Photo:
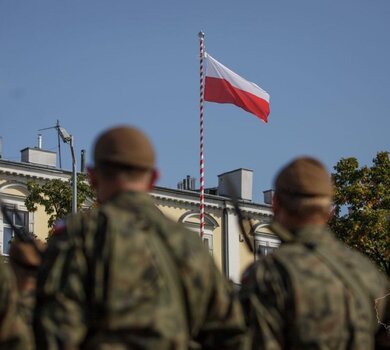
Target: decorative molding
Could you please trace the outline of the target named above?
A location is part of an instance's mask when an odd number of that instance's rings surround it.
[[[159,193],[151,192],[152,197],[161,205],[166,205],[174,208],[179,207],[183,204],[190,207],[199,207],[199,199],[197,198],[196,200],[185,196],[186,194],[179,193],[168,195],[170,196]],[[243,213],[254,215],[258,216],[258,215],[272,218],[273,216],[272,209],[267,207],[267,211],[261,204],[251,203],[243,203],[239,206]],[[216,198],[212,201],[205,200],[205,208],[212,210],[214,209],[222,211],[223,209],[227,209],[229,213],[235,213],[234,207],[226,201],[225,196],[220,198]]]
[[[191,210],[183,214],[177,221],[185,224],[188,223],[187,219],[188,220],[192,217],[196,217],[196,219],[199,219],[200,212],[198,211]],[[205,214],[205,226],[209,226],[211,230],[213,230],[220,226],[216,220],[210,215],[206,213]]]
[[[24,194],[27,195],[27,186],[25,183],[15,180],[6,180],[4,183],[0,184],[0,194],[4,194],[6,195],[13,196],[17,197],[18,196],[7,194],[8,193],[3,193],[1,192],[9,188],[14,188],[21,189]]]

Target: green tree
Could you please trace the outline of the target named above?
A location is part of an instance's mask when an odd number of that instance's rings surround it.
[[[378,152],[371,167],[364,166],[360,168],[356,158],[341,159],[334,168],[336,172],[332,174],[335,185],[335,206],[334,215],[329,223],[336,236],[349,245],[361,251],[378,264],[380,268],[388,275],[390,275],[390,169],[389,152]]]
[[[27,184],[29,194],[26,198],[25,203],[27,209],[32,212],[37,210],[37,205],[42,205],[49,216],[48,226],[51,230],[57,219],[64,218],[67,214],[71,213],[72,207],[72,187],[71,180],[66,181],[58,179],[47,180],[42,186],[35,181],[29,181]],[[93,190],[87,181],[85,174],[78,174],[77,179],[77,205],[79,210],[84,205],[87,199],[94,201],[95,195]]]

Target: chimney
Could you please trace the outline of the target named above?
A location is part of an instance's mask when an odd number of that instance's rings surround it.
[[[218,175],[218,194],[224,196],[231,196],[229,189],[228,181],[233,186],[236,192],[238,198],[243,200],[252,201],[253,172],[252,170],[244,169],[241,168],[239,169]]]
[[[274,194],[275,191],[271,189],[270,190],[264,191],[263,192],[264,203],[270,205],[272,205],[272,202]]]
[[[29,147],[21,150],[21,162],[29,163],[39,165],[50,167],[56,167],[56,162],[57,156],[56,152],[48,151],[42,149],[42,135],[38,134],[38,146],[33,148]]]
[[[81,154],[80,171],[83,173],[87,172],[86,171],[86,150],[84,149],[82,151],[81,149]]]
[[[38,134],[38,143],[37,147],[38,149],[42,149],[42,134]]]
[[[190,176],[191,175],[187,175],[182,181],[177,184],[177,188],[180,189],[186,190],[190,190],[194,191],[195,189],[195,178]]]

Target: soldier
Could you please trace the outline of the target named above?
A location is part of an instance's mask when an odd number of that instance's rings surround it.
[[[41,262],[41,258],[44,248],[44,244],[40,241],[36,240],[35,243],[21,241],[15,238],[11,243],[9,253],[9,262],[16,278],[17,289],[19,294],[17,306],[17,312],[27,327],[30,337],[30,343],[33,344],[34,340],[32,328],[32,317],[35,304],[36,278],[37,270]]]
[[[390,291],[390,283],[367,258],[338,241],[326,227],[331,210],[333,189],[331,178],[322,164],[314,158],[302,157],[293,161],[282,169],[276,178],[274,202],[274,221],[272,229],[282,242],[278,250],[253,264],[243,275],[240,296],[250,330],[251,348],[268,350],[287,349],[314,349],[351,350],[390,349],[390,334],[386,329],[390,324],[390,297],[386,297]]]
[[[0,350],[22,350],[31,349],[29,342],[28,333],[27,329],[17,314],[17,301],[18,295],[14,278],[11,270],[0,260],[0,337]]]
[[[91,184],[96,190],[99,208],[68,217],[65,222],[57,226],[49,243],[38,278],[37,305],[34,320],[37,349],[151,349],[155,350],[214,349],[241,349],[245,340],[245,324],[240,305],[227,282],[220,273],[198,236],[163,216],[148,193],[152,188],[158,176],[155,166],[155,155],[151,143],[141,131],[132,127],[120,126],[104,132],[97,139],[94,149],[94,167],[89,170]]]

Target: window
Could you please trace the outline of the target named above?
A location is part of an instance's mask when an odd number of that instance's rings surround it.
[[[24,227],[28,231],[28,212],[14,209],[15,208],[8,207],[6,210],[10,219],[14,225],[18,228]],[[11,240],[14,236],[14,231],[11,225],[7,221],[5,217],[3,217],[3,235],[2,254],[8,255],[9,251],[10,243]]]
[[[206,248],[207,248],[211,256],[213,255],[213,235],[211,234],[204,233],[203,239],[203,243]]]
[[[276,248],[277,247],[272,247],[267,245],[267,242],[255,240],[255,250],[256,260],[260,258],[261,256],[265,256],[273,252]]]
[[[213,255],[214,245],[214,230],[218,227],[218,223],[211,216],[206,214],[205,217],[205,225],[204,229],[203,242],[204,246],[209,250],[210,255]],[[187,228],[195,232],[199,235],[200,231],[199,227],[200,227],[199,213],[190,211],[184,214],[178,221],[183,223]]]
[[[267,224],[263,224],[256,227],[255,229],[254,236],[255,254],[254,258],[257,260],[262,257],[266,256],[272,253],[276,249],[280,246],[280,240],[270,231]]]
[[[213,255],[213,250],[214,246],[213,241],[213,234],[211,233],[206,229],[205,230],[202,241],[203,241],[203,245],[206,247],[209,252],[212,257]],[[189,226],[186,227],[195,232],[199,235],[200,235],[199,228],[196,228]]]

